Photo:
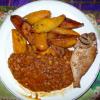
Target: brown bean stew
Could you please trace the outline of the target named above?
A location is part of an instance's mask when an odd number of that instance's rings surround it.
[[[10,58],[8,60],[9,67],[13,74],[15,79],[21,84],[25,87],[31,90],[36,92],[37,91],[43,91],[47,92],[55,90],[60,90],[60,89],[68,87],[73,81],[73,77],[70,65],[70,60],[72,53],[71,51],[67,50],[63,56],[60,56],[44,55],[40,57],[38,54],[28,53],[21,53],[17,54],[15,53],[11,54]]]

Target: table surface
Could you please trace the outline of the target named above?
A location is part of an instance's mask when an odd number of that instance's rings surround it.
[[[82,96],[77,100],[100,100],[100,71],[95,81],[89,90]],[[15,97],[13,97],[15,96],[11,94],[2,83],[1,81],[0,84],[0,100],[19,100]],[[7,15],[17,8],[18,7],[12,6],[13,7],[9,6],[11,7],[7,6],[0,6],[0,25],[2,25],[2,24],[5,19]],[[97,30],[97,32],[98,30],[100,34],[100,21],[99,17],[96,16],[95,13],[87,12],[85,11],[87,17],[91,20],[94,25],[94,26]],[[3,0],[0,1],[1,2]]]

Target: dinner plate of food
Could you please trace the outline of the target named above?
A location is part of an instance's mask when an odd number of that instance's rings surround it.
[[[82,95],[88,90],[95,80],[97,76],[99,71],[100,57],[100,52],[99,47],[100,49],[99,35],[98,33],[92,24],[82,12],[76,8],[66,3],[58,1],[36,1],[25,5],[19,8],[6,18],[5,22],[2,25],[0,31],[0,69],[0,74],[1,80],[8,90],[17,97],[22,100],[71,100],[79,98]]]

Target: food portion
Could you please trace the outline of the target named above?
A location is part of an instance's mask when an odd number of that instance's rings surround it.
[[[66,18],[62,23],[60,26],[66,29],[71,29],[78,28],[84,26],[84,24],[71,19],[66,17]]]
[[[71,36],[78,36],[76,37],[80,36],[80,34],[71,29],[65,29],[61,27],[58,27],[54,29],[53,28],[52,32],[60,35]]]
[[[20,84],[29,89],[35,92],[42,92],[40,91],[48,92],[58,90],[60,90],[67,87],[73,83],[74,88],[75,87],[79,87],[81,78],[86,72],[94,61],[96,54],[96,38],[94,33],[84,34],[81,35],[73,29],[81,27],[85,24],[75,21],[75,20],[68,18],[64,15],[63,14],[55,17],[51,17],[51,12],[47,10],[39,10],[41,11],[32,12],[23,17],[22,17],[18,15],[12,15],[11,17],[11,21],[15,27],[15,29],[12,29],[13,52],[8,59],[8,64],[11,71],[14,77]]]
[[[80,36],[79,33],[76,32],[71,29],[64,29],[60,27],[60,25],[64,20],[66,18],[65,15],[61,15],[57,17],[49,18],[45,18],[32,25],[27,22],[28,21],[23,18],[17,15],[13,15],[12,17],[11,15],[11,20],[16,29],[20,32],[20,33],[28,42],[31,46],[35,46],[37,48],[35,49],[41,50],[45,50],[50,46],[48,45],[52,44],[63,47],[62,43],[63,44],[65,44],[65,47],[72,47],[77,42],[76,39],[76,38]],[[52,38],[49,38],[50,35],[47,34],[59,34],[53,38],[53,41]],[[61,36],[64,37],[66,37],[66,39],[60,38]],[[58,43],[55,41],[59,41]]]
[[[50,18],[46,18],[42,20],[41,20],[33,25],[32,28],[33,28],[33,32],[41,33],[42,32],[48,32],[52,30],[57,27],[64,21],[65,17],[64,15],[59,15],[61,16]]]
[[[65,48],[74,46],[76,44],[77,40],[78,39],[71,37],[73,38],[69,38],[59,39],[51,39],[50,41],[53,45],[57,45],[56,46]],[[70,42],[69,43],[69,41],[70,41]]]
[[[41,11],[32,12],[28,14],[25,16],[24,17],[25,20],[32,25],[37,22],[45,18],[49,18],[51,16],[51,12],[48,10],[39,10]]]
[[[15,29],[12,29],[12,34],[13,48],[15,53],[24,53],[26,50],[27,41],[20,35],[22,34],[18,34],[20,33]],[[22,48],[23,48],[23,49],[22,50]]]
[[[54,56],[50,55],[44,55],[41,57],[39,57],[37,53],[37,55],[31,53],[27,53],[15,54],[15,53],[11,55],[8,61],[9,63],[10,68],[15,78],[20,83],[25,87],[28,88],[33,91],[37,92],[42,91],[49,92],[55,90],[59,90],[63,88],[65,88],[71,84],[72,84],[73,80],[73,77],[70,65],[70,60],[72,52],[68,50],[67,50],[63,57]]]
[[[75,88],[76,87],[80,87],[80,80],[81,78],[86,72],[90,67],[94,60],[96,56],[97,50],[97,46],[96,37],[94,33],[88,33],[90,34],[84,33],[86,34],[83,34],[80,36],[78,41],[75,47],[75,49],[72,55],[71,60],[71,66],[73,74],[74,80],[73,84]]]
[[[34,44],[37,49],[38,50],[43,51],[47,49],[48,48],[47,37],[47,33],[38,33],[40,34],[34,33]]]

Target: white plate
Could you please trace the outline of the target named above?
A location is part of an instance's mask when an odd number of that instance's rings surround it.
[[[84,27],[82,27],[75,30],[81,34],[84,33],[95,32],[98,39],[98,34],[97,32],[91,23],[86,17],[83,13],[74,7],[66,3],[61,2],[57,1],[36,1],[23,6],[18,9],[13,13],[11,14],[13,15],[17,14],[18,15],[23,16],[31,12],[45,9],[48,10],[50,10],[52,12],[52,16],[57,16],[61,14],[65,14],[68,17],[78,21],[84,23]],[[8,58],[12,52],[12,44],[11,33],[11,29],[14,28],[10,20],[10,16],[9,15],[3,24],[0,31],[0,76],[2,81],[5,85],[11,92],[22,100],[29,100],[23,95],[28,95],[28,92],[24,91],[23,90],[19,85],[14,79],[8,67],[8,66],[7,62]],[[75,99],[82,95],[90,87],[94,81],[98,73],[99,69],[99,62],[100,56],[99,51],[96,57],[94,62],[88,71],[83,77],[81,80],[80,85],[81,83],[81,88],[65,89],[63,92],[63,96],[62,94],[58,94],[46,96],[42,97],[42,100],[70,100]],[[99,40],[98,41],[98,51],[100,47]]]

